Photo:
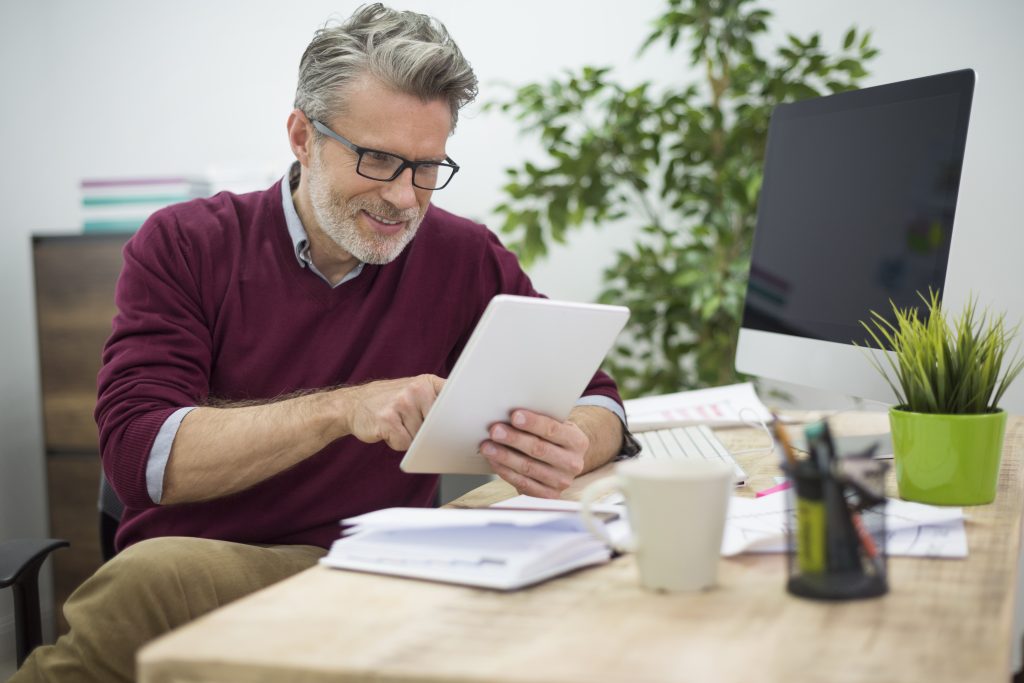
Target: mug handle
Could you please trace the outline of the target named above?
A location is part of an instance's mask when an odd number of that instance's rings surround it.
[[[622,492],[622,481],[620,477],[613,475],[591,483],[582,491],[580,499],[580,515],[585,528],[593,535],[619,553],[627,553],[636,551],[635,542],[631,539],[626,539],[619,543],[610,537],[603,522],[596,521],[590,508],[595,501],[614,491]]]

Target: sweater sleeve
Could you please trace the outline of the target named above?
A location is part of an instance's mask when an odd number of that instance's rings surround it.
[[[490,232],[490,250],[499,283],[499,293],[539,297],[544,296],[536,291],[528,276],[523,270],[516,256],[502,245],[498,237]],[[582,396],[599,396],[606,397],[622,407],[622,403],[615,381],[603,370],[598,370],[592,378],[584,391]],[[583,402],[599,405],[599,402]],[[620,418],[625,415],[624,409]]]
[[[151,446],[165,420],[180,407],[197,405],[207,398],[212,357],[212,340],[201,302],[200,282],[201,262],[180,230],[173,210],[157,211],[125,246],[123,253],[124,264],[115,291],[116,312],[112,334],[105,345],[98,382],[97,420],[103,469],[121,500],[129,507],[142,508],[154,506],[146,485],[146,468]]]

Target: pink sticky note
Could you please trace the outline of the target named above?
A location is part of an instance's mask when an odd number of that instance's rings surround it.
[[[790,488],[790,482],[786,481],[772,487],[756,493],[756,497],[761,497],[782,491]]]

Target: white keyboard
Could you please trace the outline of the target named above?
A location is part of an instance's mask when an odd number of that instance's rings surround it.
[[[720,441],[706,425],[660,429],[637,433],[633,435],[643,447],[637,458],[669,459],[720,460],[734,467],[737,486],[745,484],[747,475]]]

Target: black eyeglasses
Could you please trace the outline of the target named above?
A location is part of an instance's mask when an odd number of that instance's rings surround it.
[[[315,128],[321,133],[339,142],[358,155],[356,171],[360,176],[379,181],[390,181],[395,179],[407,168],[412,168],[412,184],[416,187],[428,190],[439,190],[445,187],[460,168],[450,157],[446,157],[444,162],[428,161],[410,161],[400,156],[386,152],[358,146],[333,131],[320,121],[315,119],[309,119]]]

